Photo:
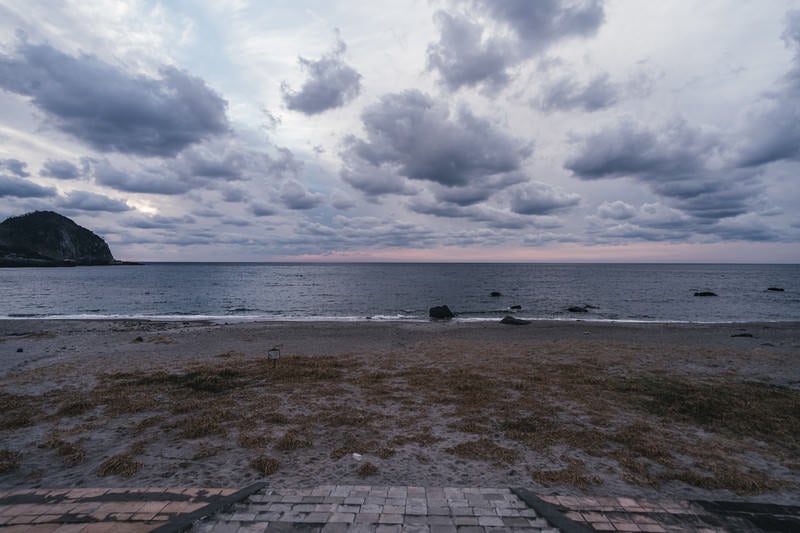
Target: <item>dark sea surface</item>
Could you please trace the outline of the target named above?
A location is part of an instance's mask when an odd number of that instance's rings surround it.
[[[430,306],[446,304],[458,315],[457,320],[496,320],[511,312],[511,306],[522,306],[512,314],[520,318],[652,322],[699,322],[800,321],[800,265],[616,264],[319,264],[241,263],[151,263],[140,266],[0,269],[0,318],[151,318],[172,319],[205,318],[229,320],[427,320]],[[570,306],[591,306],[586,313],[568,312]],[[717,297],[696,297],[698,291],[713,291]],[[769,287],[783,288],[784,292],[766,291]],[[489,296],[494,290],[503,294],[499,297]]]

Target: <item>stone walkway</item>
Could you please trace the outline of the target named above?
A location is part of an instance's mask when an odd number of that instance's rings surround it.
[[[41,533],[104,533],[108,532],[133,533],[148,532],[179,517],[198,510],[237,492],[236,489],[200,489],[125,488],[119,489],[72,489],[17,491],[0,492],[0,533],[28,532]]]
[[[299,530],[316,533],[404,533],[478,533],[513,530],[520,533],[558,533],[559,529],[554,528],[507,488],[454,488],[380,487],[366,486],[323,486],[311,489],[266,489],[251,496],[231,509],[197,525],[195,531],[205,533],[277,532]]]
[[[443,488],[360,486],[323,486],[306,489],[269,488],[264,482],[241,489],[175,489],[153,488],[80,489],[0,491],[0,533],[107,533],[181,533],[191,531],[198,533],[302,532],[313,533],[514,533],[538,532],[555,533],[582,533],[594,531],[637,531],[659,533],[691,532],[698,533],[800,531],[800,507],[738,502],[688,501],[601,497],[540,496],[521,488]]]

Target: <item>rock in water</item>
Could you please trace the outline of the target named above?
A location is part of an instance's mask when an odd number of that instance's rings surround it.
[[[430,318],[439,319],[450,319],[454,317],[454,313],[453,313],[446,304],[441,306],[437,306],[429,308],[429,314]]]
[[[86,265],[108,265],[116,263],[106,242],[101,238],[89,230],[80,226],[70,219],[52,211],[38,211],[7,219],[0,224],[0,266],[63,266]]]
[[[770,287],[766,290],[768,291],[775,292],[784,292],[784,288],[774,287]]]
[[[531,321],[527,320],[520,319],[507,315],[500,321],[502,324],[515,325],[524,325],[531,324]]]
[[[713,292],[709,291],[699,291],[701,292],[696,292],[695,291],[694,296],[699,297],[710,297],[717,296],[717,294]]]
[[[491,297],[501,297],[502,295],[503,294],[498,291],[492,291],[490,294]]]
[[[587,313],[588,311],[588,306],[572,306],[567,309],[569,312],[576,313]]]

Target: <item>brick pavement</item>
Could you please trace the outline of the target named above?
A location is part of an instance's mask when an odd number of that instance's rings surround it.
[[[559,532],[507,488],[451,488],[363,486],[323,486],[310,489],[264,489],[229,509],[195,525],[196,533],[232,533],[301,531],[315,533],[489,533],[513,530],[519,533],[555,533]]]
[[[27,532],[40,533],[138,533],[147,532],[180,516],[202,508],[215,500],[236,492],[236,489],[206,489],[120,488],[114,489],[93,489],[25,490],[0,492],[0,532],[5,533]]]

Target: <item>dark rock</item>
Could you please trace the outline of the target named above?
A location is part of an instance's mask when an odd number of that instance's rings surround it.
[[[507,315],[500,321],[502,324],[517,325],[526,325],[531,323],[531,321],[527,320],[520,319]]]
[[[713,292],[709,291],[699,291],[701,292],[696,292],[695,291],[694,296],[699,297],[710,297],[717,296],[717,294]]]
[[[770,287],[766,290],[768,291],[777,292],[784,292],[784,289],[782,288],[774,287]]]
[[[429,309],[429,314],[430,318],[439,319],[452,319],[455,315],[449,308],[446,304],[441,306],[434,306]]]
[[[0,266],[66,266],[89,265],[108,265],[122,263],[115,260],[106,242],[101,238],[89,230],[80,226],[68,218],[51,211],[38,211],[7,219],[0,224]]]
[[[572,306],[567,309],[569,312],[576,313],[584,313],[588,312],[588,307],[586,306]]]
[[[510,310],[515,311],[521,310],[522,308],[522,306],[520,305],[512,305],[511,307],[510,305]]]
[[[739,337],[750,338],[754,337],[753,334],[747,333],[740,333],[736,334],[732,334],[731,337]]]
[[[23,353],[24,349],[23,351],[23,348],[17,348],[16,352],[19,353]]]
[[[496,291],[492,291],[490,294],[491,297],[501,297],[502,295],[500,292]]]

